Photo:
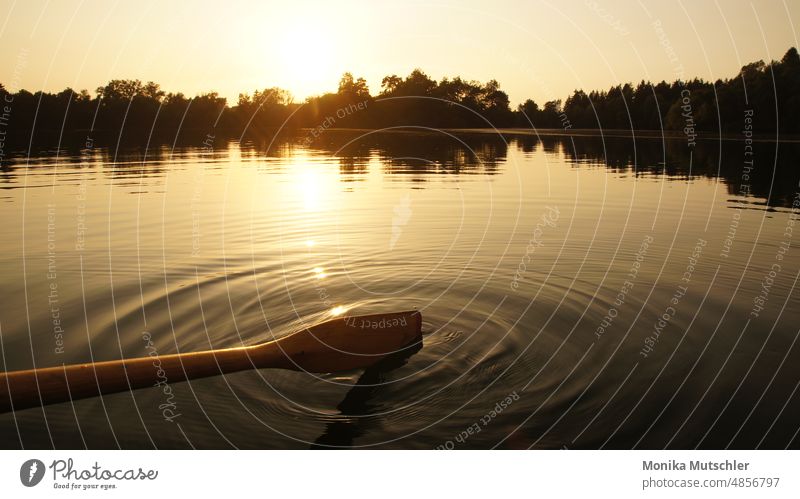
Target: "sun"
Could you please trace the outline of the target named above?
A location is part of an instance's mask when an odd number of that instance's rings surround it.
[[[280,61],[282,74],[291,84],[292,92],[302,96],[306,96],[319,93],[337,81],[338,39],[337,32],[331,27],[330,23],[317,19],[310,19],[304,18],[298,21],[287,23],[277,38],[280,48]]]

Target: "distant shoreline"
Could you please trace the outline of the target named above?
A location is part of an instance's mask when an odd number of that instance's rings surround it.
[[[429,128],[400,127],[387,129],[375,128],[330,128],[326,132],[356,131],[390,133],[421,133],[438,131],[456,134],[487,134],[556,137],[586,137],[609,138],[634,138],[678,140],[687,138],[682,131],[662,130],[596,129],[590,129],[532,128]],[[744,140],[742,134],[728,133],[706,132],[700,131],[697,138],[706,141],[718,140],[733,141]],[[800,135],[783,135],[779,137],[765,134],[752,136],[752,140],[758,142],[773,142],[800,143]],[[311,130],[311,128],[300,128],[300,130]]]
[[[269,141],[281,135],[304,137],[310,139],[317,128],[288,126],[283,128],[269,127],[241,131],[224,129],[212,129],[213,135],[202,129],[185,127],[179,131],[160,131],[156,133],[123,133],[113,130],[67,130],[62,132],[57,130],[37,130],[32,140],[29,132],[18,132],[0,137],[4,144],[6,157],[23,153],[31,146],[36,148],[47,147],[86,148],[91,149],[98,146],[115,144],[133,146],[170,143],[179,146],[195,145],[201,148],[210,136],[216,141],[242,140]],[[612,139],[647,140],[665,140],[673,144],[678,141],[687,141],[686,137],[681,131],[655,130],[605,129],[521,128],[506,127],[498,128],[481,128],[471,127],[459,128],[402,126],[392,127],[332,127],[317,135],[315,139],[324,139],[325,135],[342,133],[387,134],[396,135],[435,134],[470,135],[510,139],[514,137],[550,138],[584,138],[601,140]],[[697,132],[696,140],[709,144],[715,141],[736,142],[744,141],[745,137],[739,133]],[[800,135],[787,134],[777,137],[773,135],[759,134],[751,138],[752,142],[763,143],[800,144]]]
[[[617,129],[534,129],[512,128],[497,129],[496,133],[504,134],[519,135],[562,136],[584,137],[639,138],[678,140],[687,138],[682,132],[670,130],[639,130]],[[744,140],[743,136],[739,133],[724,133],[699,131],[697,138],[701,140],[725,140],[729,141]],[[779,137],[762,134],[753,136],[751,140],[762,142],[800,142],[800,135],[784,135]],[[486,133],[487,129],[473,129],[477,132]]]

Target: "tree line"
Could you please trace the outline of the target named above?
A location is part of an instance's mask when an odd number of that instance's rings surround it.
[[[688,81],[628,83],[590,92],[576,90],[564,100],[547,101],[541,106],[530,98],[512,110],[509,98],[495,79],[484,83],[447,76],[438,81],[417,68],[404,78],[393,74],[382,79],[380,92],[372,96],[364,79],[345,72],[336,91],[295,102],[288,91],[275,87],[240,94],[236,103],[231,103],[214,92],[188,97],[182,93],[166,93],[157,83],[134,80],[114,80],[90,93],[69,88],[57,93],[18,91],[10,93],[0,83],[0,96],[9,133],[30,138],[30,133],[121,133],[130,136],[224,133],[234,135],[267,133],[279,127],[330,128],[376,128],[400,126],[415,126],[445,128],[507,128],[511,127],[581,129],[683,130],[689,121],[697,131],[735,133],[742,131],[744,111],[753,110],[753,129],[758,133],[800,133],[800,55],[791,47],[779,61],[760,61],[745,65],[736,76],[711,82],[696,78]]]

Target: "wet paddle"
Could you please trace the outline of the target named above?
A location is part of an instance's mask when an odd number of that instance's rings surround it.
[[[307,328],[277,340],[252,346],[82,364],[0,373],[0,412],[5,412],[141,388],[155,386],[160,382],[172,383],[250,369],[278,368],[319,373],[333,372],[367,367],[392,354],[416,344],[421,340],[421,314],[415,311],[336,318]]]

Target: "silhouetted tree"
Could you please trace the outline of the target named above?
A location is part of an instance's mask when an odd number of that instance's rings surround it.
[[[355,79],[351,73],[345,72],[340,80],[337,93],[341,96],[351,97],[357,99],[366,99],[370,97],[369,90],[365,79],[361,78]]]

